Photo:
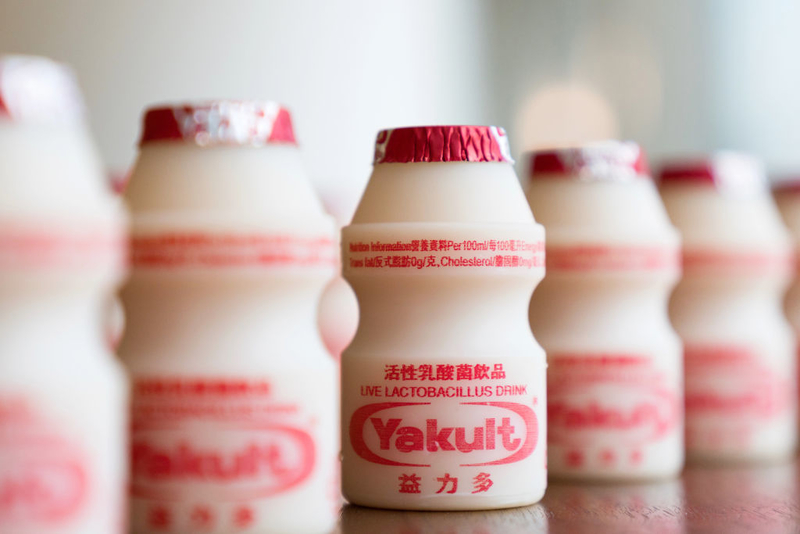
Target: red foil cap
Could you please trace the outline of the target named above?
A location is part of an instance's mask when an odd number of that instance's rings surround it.
[[[785,176],[778,178],[772,189],[777,193],[800,193],[800,175],[795,176]]]
[[[640,177],[649,177],[649,170],[645,152],[638,144],[630,141],[618,141],[611,140],[574,147],[536,151],[530,154],[529,178],[534,179],[543,175],[586,180],[602,180],[617,181]]]
[[[663,164],[659,174],[659,179],[662,186],[666,186],[678,183],[692,183],[710,186],[722,190],[746,193],[766,190],[767,185],[766,174],[763,166],[759,160],[746,154],[731,152],[719,152],[714,154],[695,158],[669,161]]]
[[[76,123],[82,120],[84,107],[74,73],[66,66],[43,57],[10,55],[0,57],[0,119],[9,119],[16,122],[62,123]]]
[[[274,102],[221,100],[198,104],[190,104],[149,108],[145,113],[140,145],[153,141],[174,141],[194,143],[201,146],[222,145],[238,145],[259,146],[267,144],[296,144],[290,115],[287,109]]]
[[[503,128],[492,126],[424,126],[389,129],[380,131],[376,141],[374,164],[391,163],[436,162],[506,162],[513,163],[511,156],[506,133]]]

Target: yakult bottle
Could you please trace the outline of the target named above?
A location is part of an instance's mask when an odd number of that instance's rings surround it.
[[[350,226],[344,228],[342,240],[343,272],[359,300],[360,321],[356,336],[342,356],[342,418],[343,492],[351,503],[374,507],[427,510],[455,510],[502,508],[534,503],[542,497],[546,484],[545,431],[545,355],[530,332],[525,313],[531,293],[544,274],[544,230],[534,220],[512,167],[505,133],[501,128],[472,126],[437,126],[390,129],[378,134],[373,174]]]
[[[709,461],[761,461],[786,457],[793,452],[796,441],[797,382],[794,339],[782,311],[783,295],[789,283],[791,270],[791,242],[767,187],[763,169],[756,160],[742,154],[720,153],[707,158],[669,163],[661,171],[661,195],[672,221],[683,235],[684,249],[683,259],[684,275],[671,300],[670,317],[685,346],[686,446],[689,459]]]
[[[800,263],[797,256],[800,251],[800,176],[795,178],[785,179],[774,188],[774,197],[780,213],[792,237],[795,258],[793,282],[788,291],[784,303],[785,314],[793,329],[796,343],[800,336],[800,275]],[[800,345],[798,345],[796,364],[800,365]]]
[[[125,330],[125,313],[120,299],[116,291],[109,296],[106,305],[106,316],[105,320],[106,336],[107,341],[112,350],[116,352],[118,348]],[[128,173],[115,173],[108,173],[108,184],[116,199],[124,207],[124,203],[121,196],[126,186],[129,175]]]
[[[124,504],[126,484],[127,382],[121,367],[107,348],[104,326],[105,300],[122,278],[124,261],[125,213],[106,189],[101,164],[82,118],[82,104],[70,70],[41,57],[0,57],[0,534],[124,534],[125,530]]]
[[[320,301],[318,322],[321,335],[327,349],[338,362],[342,353],[352,340],[358,325],[358,305],[354,294],[351,288],[343,278],[340,271],[328,284],[323,293]],[[323,194],[322,200],[327,212],[333,216],[339,229],[351,219],[352,213],[347,214],[339,202],[335,202],[330,197],[326,198]],[[337,265],[341,265],[340,257],[337,253]],[[342,247],[338,246],[337,251]]]
[[[531,327],[548,354],[548,457],[550,473],[559,478],[638,480],[675,476],[683,465],[683,427],[681,345],[667,318],[667,299],[679,275],[679,237],[670,223],[647,169],[645,154],[635,143],[610,141],[531,154],[529,198],[533,211],[548,230],[547,277],[533,297],[530,308]]]
[[[127,313],[127,325],[120,352],[133,377],[132,492],[131,510],[134,533],[231,533],[326,532],[334,526],[338,504],[336,369],[334,360],[326,353],[316,326],[317,305],[323,288],[334,272],[334,223],[323,211],[304,172],[287,110],[273,103],[217,101],[203,104],[153,108],[145,114],[140,153],[126,194],[133,214],[132,277],[122,294]]]

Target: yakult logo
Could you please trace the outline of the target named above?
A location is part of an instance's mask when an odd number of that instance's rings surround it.
[[[3,527],[22,526],[26,532],[38,531],[40,526],[54,527],[70,521],[84,509],[90,492],[88,471],[84,454],[61,435],[59,431],[33,411],[25,398],[0,398],[0,533],[11,532]]]
[[[791,409],[796,395],[791,381],[761,363],[757,352],[748,347],[730,346],[686,346],[685,351],[685,368],[686,372],[685,393],[685,404],[688,417],[704,415],[759,419],[775,417]]]
[[[133,495],[149,498],[165,498],[177,485],[204,484],[222,489],[226,500],[244,498],[260,498],[289,490],[305,481],[313,471],[315,462],[315,447],[313,437],[303,430],[289,427],[269,427],[260,429],[229,429],[216,433],[225,439],[219,443],[196,443],[179,431],[160,430],[138,432],[135,437],[132,449]]]
[[[81,462],[68,458],[40,458],[7,458],[0,452],[0,526],[8,524],[52,524],[67,520],[80,510],[86,499],[88,482],[84,467]]]
[[[591,398],[578,392],[571,395],[562,393],[551,395],[548,405],[548,417],[549,439],[552,443],[580,440],[583,433],[587,436],[596,431],[612,432],[627,443],[642,443],[657,440],[669,433],[676,425],[679,408],[675,397],[668,392],[656,390],[648,391],[644,388],[635,388],[628,392],[612,391],[609,386],[608,396],[604,399],[603,388],[595,388],[596,398]],[[605,399],[613,399],[615,395],[621,398],[611,402]]]
[[[389,403],[368,404],[356,410],[351,419],[349,429],[351,443],[356,453],[367,461],[384,465],[429,467],[431,463],[421,463],[432,454],[480,454],[481,461],[463,461],[460,466],[483,466],[515,463],[528,457],[535,449],[538,439],[538,420],[532,408],[523,404],[508,402],[489,402],[459,403],[463,411],[461,421],[466,412],[474,422],[467,425],[449,421],[440,409],[426,417],[430,403]]]
[[[548,441],[554,444],[581,445],[599,440],[612,440],[616,443],[628,445],[640,445],[660,440],[676,429],[682,410],[682,397],[663,372],[654,368],[650,357],[646,355],[618,353],[578,354],[563,353],[554,356],[548,372]]]

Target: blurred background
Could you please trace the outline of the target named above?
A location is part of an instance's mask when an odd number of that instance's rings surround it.
[[[235,0],[0,0],[0,52],[45,55],[71,64],[77,72],[87,100],[95,138],[110,169],[123,172],[133,163],[142,110],[151,103],[216,98],[276,99],[291,108],[310,176],[328,205],[345,218],[356,203],[370,173],[375,132],[383,127],[419,124],[494,124],[507,127],[515,157],[534,147],[615,137],[640,141],[655,160],[664,155],[726,148],[750,151],[764,159],[773,176],[800,172],[800,3],[796,0],[381,0]]]

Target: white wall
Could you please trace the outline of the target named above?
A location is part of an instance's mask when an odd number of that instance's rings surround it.
[[[518,138],[517,153],[541,146],[616,137],[636,139],[653,152],[711,149],[709,114],[705,109],[707,95],[705,69],[707,63],[702,1],[692,0],[671,0],[667,2],[628,0],[576,0],[549,3],[508,0],[498,5],[492,25],[493,41],[498,43],[492,64],[494,78],[504,80],[494,111],[512,124],[511,136]]]
[[[800,170],[800,59],[800,3],[795,0],[219,0],[0,0],[0,51],[45,54],[73,64],[81,77],[100,148],[112,168],[123,169],[132,161],[142,108],[152,102],[220,97],[276,99],[290,106],[312,178],[326,197],[340,194],[353,205],[369,173],[375,131],[388,126],[428,123],[491,123],[508,127],[514,155],[539,145],[612,136],[637,139],[657,158],[665,154],[726,148],[749,150],[765,158],[773,171]]]
[[[347,203],[354,204],[370,172],[375,132],[384,127],[428,123],[482,123],[487,120],[483,26],[485,4],[477,0],[319,0],[0,0],[0,51],[47,55],[75,66],[88,103],[93,128],[104,157],[112,168],[124,169],[132,162],[142,109],[149,103],[223,97],[276,99],[290,107],[313,181],[328,197],[342,190]]]
[[[776,175],[791,172],[796,176],[800,175],[800,2],[792,0],[735,1],[717,0],[709,5],[708,16],[711,37],[710,53],[715,59],[709,74],[715,80],[714,97],[710,104],[713,111],[713,135],[720,145],[751,150],[765,158]]]
[[[800,2],[793,0],[568,0],[559,2],[506,0],[492,3],[490,77],[499,81],[490,114],[509,126],[515,154],[538,146],[613,136],[640,141],[656,160],[669,154],[727,149],[748,150],[765,159],[771,171],[800,170],[800,58]]]

